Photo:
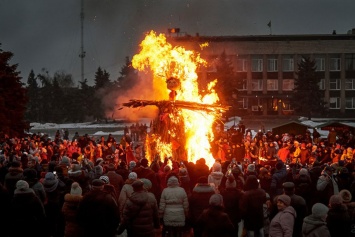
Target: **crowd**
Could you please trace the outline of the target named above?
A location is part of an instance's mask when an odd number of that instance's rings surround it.
[[[241,124],[218,134],[211,145],[215,161],[212,167],[208,167],[203,157],[195,162],[178,161],[168,157],[149,161],[145,157],[142,143],[133,141],[127,133],[118,141],[110,134],[107,138],[103,136],[96,140],[86,134],[82,136],[76,133],[71,139],[58,133],[53,140],[42,134],[30,134],[22,138],[11,138],[4,134],[0,134],[0,236],[111,236],[126,235],[131,237],[148,236],[197,236],[277,236],[355,236],[355,225],[354,138],[350,131],[330,131],[327,138],[321,138],[316,130],[302,134],[274,134],[270,131],[259,131],[254,135]]]

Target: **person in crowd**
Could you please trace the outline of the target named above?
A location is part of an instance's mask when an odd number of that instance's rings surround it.
[[[283,189],[282,185],[284,182],[286,178],[287,172],[285,164],[280,160],[276,163],[275,167],[276,169],[272,176],[272,178],[270,186],[270,195],[272,199],[276,196],[281,194],[283,193]]]
[[[11,220],[9,230],[9,236],[13,237],[34,236],[48,236],[43,225],[45,222],[46,215],[45,210],[42,203],[31,188],[29,188],[29,184],[23,180],[18,180],[15,185],[14,196],[10,204],[10,212],[8,218]]]
[[[277,197],[277,206],[278,212],[275,217],[271,220],[270,224],[269,233],[269,237],[292,237],[293,235],[294,225],[296,214],[296,212],[292,206],[290,206],[291,202],[291,198],[287,195],[283,194]]]
[[[222,179],[224,175],[222,172],[222,168],[220,163],[219,162],[215,162],[212,167],[212,171],[211,172],[208,176],[208,183],[214,188],[216,193],[220,192],[219,191],[219,187],[221,183]]]
[[[132,186],[134,191],[127,201],[123,211],[122,219],[117,232],[118,234],[122,234],[124,230],[127,230],[127,237],[154,237],[158,229],[160,232],[160,227],[158,209],[157,202],[153,194],[148,192],[144,188],[144,184],[141,180],[137,180],[132,183]]]
[[[343,201],[343,204],[345,204],[347,208],[349,215],[350,218],[352,223],[354,223],[355,219],[355,202],[352,201],[352,195],[350,191],[345,189],[344,189],[340,191],[339,194],[341,197]]]
[[[196,226],[194,234],[195,237],[212,237],[216,236],[225,237],[230,237],[235,236],[235,230],[233,224],[228,215],[224,210],[223,197],[219,194],[213,194],[209,200],[209,207],[203,211],[199,217],[196,222]]]
[[[212,195],[216,193],[213,187],[211,187],[206,176],[203,176],[198,179],[196,186],[193,189],[191,195],[188,200],[189,204],[189,213],[188,220],[189,224],[194,230],[195,232],[195,225],[198,218],[202,213],[204,209],[208,208],[209,204],[209,200]]]
[[[119,202],[118,200],[119,205],[119,209],[122,216],[124,206],[127,200],[131,195],[133,192],[133,190],[132,183],[137,180],[137,175],[135,172],[131,172],[128,176],[128,178],[125,183],[122,189],[121,190],[119,197]]]
[[[344,237],[351,236],[351,226],[350,217],[346,206],[343,202],[342,197],[339,195],[332,195],[329,200],[329,209],[328,214],[326,219],[327,225],[328,228],[331,236],[340,236]]]
[[[263,189],[259,188],[259,184],[255,175],[249,175],[246,181],[245,188],[245,192],[241,200],[240,204],[241,214],[244,221],[244,227],[247,233],[247,237],[253,236],[257,236],[261,237],[264,236],[264,232],[263,228],[264,224],[264,216],[263,205],[266,201],[266,193]]]
[[[5,188],[7,189],[11,197],[13,196],[17,181],[21,180],[24,178],[23,175],[23,170],[19,161],[15,160],[13,161],[12,161],[8,170],[8,172],[5,176],[4,183]]]
[[[310,211],[312,206],[311,204],[312,196],[314,192],[314,189],[312,189],[311,178],[310,178],[308,169],[304,168],[301,168],[298,175],[297,174],[294,180],[295,188],[295,194],[301,196],[305,201],[307,205],[307,209]]]
[[[106,169],[107,171],[105,175],[109,178],[109,180],[110,184],[114,187],[115,191],[116,195],[117,193],[117,197],[118,197],[124,184],[124,181],[122,176],[115,172],[116,169],[114,164],[110,163],[111,164],[108,164]]]
[[[322,172],[318,179],[316,187],[318,192],[317,196],[319,197],[319,202],[324,203],[322,204],[328,205],[328,202],[331,196],[334,195],[339,194],[339,191],[337,182],[336,178],[333,173],[335,169],[331,166],[325,166],[325,167]]]
[[[260,188],[262,188],[265,192],[269,193],[270,192],[270,188],[272,179],[271,180],[271,175],[268,169],[264,167],[261,167],[259,171],[258,179],[260,184]]]
[[[155,173],[148,165],[149,161],[145,158],[143,158],[140,163],[141,164],[140,166],[133,169],[134,172],[137,173],[137,177],[140,179],[141,178],[145,178],[150,180],[152,184],[152,189],[151,191],[155,196],[157,200],[160,198],[160,190],[156,174]]]
[[[43,184],[40,182],[39,181],[37,177],[37,173],[35,169],[31,168],[26,168],[23,173],[24,179],[29,185],[29,187],[33,189],[35,193],[39,198],[43,204],[45,203],[47,198],[46,193],[44,189]]]
[[[191,193],[191,189],[189,173],[186,167],[180,167],[179,170],[178,174],[180,182],[180,186],[184,189],[188,197],[189,197]]]
[[[164,230],[163,236],[172,237],[182,237],[183,232],[183,228],[185,225],[185,219],[188,214],[188,209],[189,205],[187,195],[184,189],[179,186],[179,180],[177,176],[171,175],[167,180],[167,187],[162,192],[160,200],[159,209],[159,213],[163,220]]]
[[[83,198],[82,194],[82,190],[78,182],[73,182],[71,186],[71,188],[70,193],[65,194],[64,199],[64,203],[62,208],[62,212],[64,217],[65,223],[65,227],[64,236],[67,237],[80,237],[84,236],[83,231],[81,227],[78,222],[78,210],[80,202]]]
[[[79,205],[78,210],[78,216],[79,224],[84,231],[84,236],[92,237],[97,236],[115,237],[117,230],[120,221],[119,210],[116,202],[113,196],[105,191],[104,190],[104,181],[95,178],[92,182],[92,190],[85,194]]]
[[[302,229],[302,233],[304,237],[329,237],[331,236],[326,222],[327,214],[329,210],[329,208],[325,205],[321,203],[315,203],[312,207],[312,214],[310,215],[305,217],[303,222]]]

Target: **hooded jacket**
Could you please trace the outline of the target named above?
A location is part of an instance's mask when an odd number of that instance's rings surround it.
[[[310,216],[305,217],[303,223],[302,229],[302,233],[304,237],[330,237],[330,235],[329,231],[327,227],[327,223],[319,218],[316,217],[312,215],[308,215]]]
[[[275,217],[271,220],[270,224],[269,235],[271,237],[292,237],[293,233],[293,228],[296,215],[296,212],[292,206],[288,206],[283,210],[278,212]]]

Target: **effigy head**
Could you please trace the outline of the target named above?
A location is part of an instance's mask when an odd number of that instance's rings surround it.
[[[172,77],[171,77],[166,80],[167,86],[168,89],[171,90],[175,91],[179,89],[181,84],[179,79]]]

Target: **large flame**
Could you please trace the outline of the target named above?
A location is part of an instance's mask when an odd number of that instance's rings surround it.
[[[166,41],[166,37],[162,34],[157,35],[155,32],[151,31],[140,44],[140,52],[133,57],[132,62],[133,67],[141,71],[149,68],[153,75],[153,83],[154,93],[157,97],[164,96],[156,99],[169,99],[169,91],[166,85],[166,79],[171,77],[178,78],[181,84],[181,88],[177,91],[176,100],[193,102],[207,104],[213,104],[218,101],[218,97],[213,88],[216,82],[210,83],[204,92],[203,96],[199,94],[198,83],[198,77],[196,71],[198,67],[206,64],[206,61],[202,59],[198,53],[184,49],[183,47],[174,47]],[[216,118],[214,114],[201,111],[197,111],[185,109],[181,109],[181,114],[183,118],[184,122],[186,141],[185,151],[187,152],[186,157],[188,161],[196,162],[199,158],[205,158],[207,165],[211,166],[215,161],[210,149],[210,142],[213,138],[212,126]],[[160,151],[160,156],[171,156],[172,152],[172,144],[165,144],[158,137],[156,140],[156,149]],[[175,119],[171,115],[170,119]]]

